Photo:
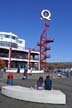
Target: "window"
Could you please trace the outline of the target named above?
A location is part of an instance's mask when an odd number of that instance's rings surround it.
[[[17,44],[13,43],[11,43],[11,47],[16,48],[17,48]]]
[[[0,42],[0,46],[4,46],[17,48],[17,44],[9,42],[1,41]]]
[[[10,38],[10,35],[5,35],[5,38]]]
[[[14,36],[11,36],[11,39],[18,41],[18,38]]]
[[[16,39],[13,35],[11,38],[15,40]]]
[[[5,35],[1,34],[0,33],[0,37],[3,37]]]
[[[0,39],[3,39],[4,35],[2,34],[0,34]]]
[[[23,42],[19,40],[20,45],[21,43]]]

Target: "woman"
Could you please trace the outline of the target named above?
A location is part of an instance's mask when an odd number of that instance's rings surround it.
[[[41,76],[37,82],[37,88],[38,90],[42,90],[43,88],[43,77]]]

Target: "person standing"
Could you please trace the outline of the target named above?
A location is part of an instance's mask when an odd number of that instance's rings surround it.
[[[30,70],[30,74],[28,75],[32,75],[32,67]]]
[[[46,76],[45,83],[45,90],[51,90],[52,88],[52,79],[51,81],[50,76]]]
[[[26,80],[27,80],[28,74],[28,69],[25,65],[24,68],[23,78],[21,79]]]
[[[4,74],[3,68],[2,70],[0,66],[0,91],[2,88],[2,82]]]
[[[0,78],[3,78],[4,73],[3,68],[2,70],[0,66]]]
[[[20,73],[20,66],[18,66],[17,71],[17,73]]]

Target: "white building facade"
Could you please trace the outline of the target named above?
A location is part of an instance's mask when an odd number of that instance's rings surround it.
[[[18,68],[18,66],[21,68],[25,68],[23,67],[27,65],[29,69],[30,67],[31,69],[31,67],[36,70],[38,69],[39,71],[40,66],[39,68],[40,64],[39,59],[40,55],[39,51],[36,51],[25,49],[25,40],[18,37],[19,36],[15,34],[10,32],[0,32],[0,59],[5,61],[6,67],[9,69],[14,68]]]
[[[10,47],[17,48],[25,49],[25,40],[23,39],[19,39],[18,36],[10,32],[0,32],[0,46]]]

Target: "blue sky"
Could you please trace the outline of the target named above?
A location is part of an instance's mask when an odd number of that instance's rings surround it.
[[[45,9],[49,9],[50,10],[52,15],[51,18],[50,25],[48,33],[48,37],[54,39],[54,43],[50,43],[49,45],[51,48],[51,50],[47,53],[51,55],[51,58],[48,59],[48,62],[72,62],[72,28],[72,0],[0,0],[0,31],[12,32],[17,34],[21,38],[25,39],[26,41],[26,47],[29,48],[34,48],[38,49],[37,44],[38,41],[39,43],[40,34],[42,33],[44,26],[44,22],[40,20],[40,14],[41,10]]]

